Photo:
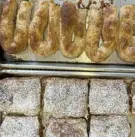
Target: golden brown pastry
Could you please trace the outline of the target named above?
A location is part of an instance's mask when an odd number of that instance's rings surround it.
[[[17,5],[17,4],[16,0],[6,0],[4,4],[1,21],[0,28],[0,35],[1,45],[4,50],[9,53],[14,54],[12,53],[17,53],[22,51],[26,48],[28,40],[28,28],[30,20],[31,8],[32,7],[30,2],[24,1],[21,2],[20,7],[17,14],[17,20],[16,17]],[[16,26],[14,21],[16,18],[16,20]]]
[[[102,62],[104,61],[112,54],[116,47],[118,38],[118,15],[116,7],[111,5],[104,5],[104,7],[100,7],[100,8],[91,5],[91,7],[88,13],[88,19],[89,19],[87,32],[86,33],[86,47],[85,51],[88,57],[94,62]],[[100,43],[101,41],[102,39],[102,43]]]
[[[66,57],[71,58],[75,58],[81,55],[85,48],[85,44],[86,20],[87,10],[85,9],[77,9],[75,5],[74,4],[69,2],[65,2],[62,6],[61,11],[61,17],[60,34],[60,49],[62,54]]]
[[[31,23],[30,25],[29,32],[29,42],[32,50],[37,54],[44,56],[48,56],[53,54],[58,50],[59,44],[59,35],[60,13],[60,7],[56,5],[52,2],[48,2],[42,1],[44,2],[41,2],[38,9],[35,13]],[[47,30],[47,32],[45,36],[45,41],[44,38],[44,31]]]
[[[120,57],[122,59],[129,62],[134,62],[135,64],[135,38],[133,38],[133,33],[134,15],[135,7],[130,5],[125,5],[127,6],[123,6],[120,10],[120,26],[119,39],[119,43],[118,48],[117,50]]]

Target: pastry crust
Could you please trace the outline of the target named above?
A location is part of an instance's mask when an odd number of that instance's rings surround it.
[[[46,128],[45,132],[44,137],[88,137],[87,132],[87,125],[85,120],[83,119],[58,119],[50,118],[49,121],[49,123],[47,127]]]
[[[41,90],[40,79],[38,78],[27,78],[23,77],[25,78],[8,78],[0,80],[0,112],[4,112],[10,114],[14,114],[14,113],[18,114],[27,115],[31,116],[38,115],[38,114],[40,110],[40,94]]]
[[[86,33],[86,47],[85,51],[88,57],[94,62],[102,62],[106,60],[114,51],[116,47],[118,38],[118,16],[117,9],[115,6],[111,5],[106,5],[106,6],[102,8],[102,7],[91,6],[91,7],[88,13],[88,19],[89,19],[87,32]],[[102,44],[100,44],[100,39],[102,39]]]
[[[17,14],[16,29],[14,21],[16,17],[17,5],[17,4],[16,0],[6,0],[6,2],[4,3],[2,15],[0,29],[0,35],[1,45],[3,49],[7,52],[11,54],[17,53],[22,51],[26,48],[28,40],[28,28],[30,20],[31,11],[31,7],[32,7],[30,2],[24,1],[21,2],[20,7]],[[13,29],[15,28],[15,30]]]
[[[81,55],[83,52],[85,48],[85,44],[86,20],[87,10],[85,9],[77,9],[75,5],[74,4],[69,2],[65,2],[62,7],[61,10],[61,17],[60,34],[60,50],[62,54],[66,57],[71,58],[75,58]],[[73,40],[73,36],[74,34],[74,38]]]
[[[129,5],[125,5],[127,6],[123,6],[120,10],[120,25],[119,40],[119,44],[117,50],[120,57],[122,59],[129,62],[134,62],[135,64],[135,39],[133,39],[133,26],[134,22],[133,24],[134,18],[133,18],[134,16],[135,6]]]
[[[130,137],[131,132],[130,125],[128,121],[128,118],[125,116],[92,116],[90,122],[90,130],[89,137]]]
[[[116,115],[127,115],[129,112],[130,107],[129,104],[129,97],[127,93],[127,87],[126,83],[122,80],[100,79],[91,79],[90,89],[89,94],[89,103],[90,113],[96,115]]]
[[[56,118],[69,117],[78,117],[76,118],[83,117],[87,117],[88,113],[87,109],[88,103],[87,105],[88,91],[88,80],[73,79],[61,78],[50,78],[46,80],[42,83],[45,83],[44,98],[44,106],[43,111],[46,117],[48,115]]]
[[[29,32],[29,41],[31,48],[32,49],[34,53],[44,56],[48,56],[53,54],[58,50],[59,44],[59,33],[60,11],[60,7],[56,5],[52,2],[46,2],[44,1],[40,3],[39,8],[35,13],[31,23],[30,25]],[[47,29],[46,39],[44,41],[43,39],[44,35],[43,37],[44,31]]]
[[[40,125],[38,119],[38,117],[27,117],[11,116],[6,116],[3,121],[1,125],[0,126],[0,137],[40,137],[39,132],[40,127],[39,127]]]

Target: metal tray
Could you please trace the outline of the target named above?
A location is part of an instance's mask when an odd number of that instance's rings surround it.
[[[73,72],[69,71],[68,73],[63,71],[49,71],[51,72],[47,71],[35,70],[36,71],[30,70],[4,70],[1,72],[5,72],[7,74],[5,75],[0,75],[0,79],[6,78],[9,77],[24,76],[44,76],[48,77],[53,76],[57,76],[68,77],[72,75],[72,77],[76,77],[75,78],[79,76],[81,78],[88,78],[88,74],[91,78],[91,76],[94,77],[98,77],[99,79],[99,75],[101,77],[107,78],[105,79],[111,78],[116,78],[115,74],[110,75],[110,73],[106,73],[106,76],[99,72],[100,73],[95,73],[94,75],[94,72],[90,73],[84,72],[85,73],[81,72]],[[131,125],[131,136],[129,137],[135,137],[135,115],[128,114],[127,117],[128,115],[128,120]],[[130,75],[129,78],[130,76],[130,80],[127,76],[127,80],[126,78],[127,81],[134,80],[135,80],[135,75],[133,79],[132,80]],[[1,112],[0,114],[0,123],[1,121]],[[121,76],[119,75],[119,73],[117,77]],[[8,75],[11,74],[13,75]],[[115,76],[115,77],[112,77],[114,76]]]
[[[73,59],[71,59],[63,57],[61,53],[59,52],[61,51],[55,52],[57,53],[48,57],[39,56],[34,54],[31,49],[29,45],[28,45],[27,49],[24,51],[18,54],[15,54],[9,55],[6,53],[4,53],[3,58],[6,61],[20,61],[18,60],[27,61],[35,61],[39,62],[40,61],[49,63],[47,62],[60,62],[77,63],[84,63],[88,64],[95,63],[93,62],[87,57],[85,53],[83,53],[80,57]],[[116,51],[107,59],[107,60],[101,63],[102,64],[130,64],[132,63],[125,62],[120,59],[117,54]],[[126,4],[135,4],[135,1],[133,0],[114,0],[114,6],[115,4],[118,8],[118,9],[122,6]],[[62,3],[66,0],[54,0],[56,4],[62,5]],[[86,6],[88,4],[89,0],[83,0],[83,2]],[[28,0],[31,1],[37,5],[36,2],[39,0]],[[69,1],[76,2],[80,0],[78,0],[67,0]],[[113,1],[111,0],[103,0],[106,2]],[[17,0],[19,1],[21,0]]]
[[[0,55],[0,73],[4,73],[20,75],[23,74],[29,75],[36,74],[40,75],[67,76],[72,76],[91,77],[91,76],[98,77],[102,76],[113,77],[126,77],[130,78],[130,77],[134,78],[135,76],[135,65],[127,62],[122,61],[117,55],[116,51],[105,61],[99,64],[91,62],[91,61],[84,53],[79,57],[75,59],[70,59],[63,57],[59,50],[56,54],[55,54],[49,57],[43,57],[33,54],[29,46],[28,47],[25,51],[20,53],[20,54],[9,55],[1,50]],[[119,8],[124,5],[127,4],[135,4],[135,0],[114,0],[114,4]],[[64,0],[54,0],[56,3],[61,5]],[[87,4],[89,0],[82,0]],[[33,2],[39,1],[37,0],[29,0]],[[74,2],[79,0],[68,0]],[[108,1],[110,0],[106,0],[104,1]]]

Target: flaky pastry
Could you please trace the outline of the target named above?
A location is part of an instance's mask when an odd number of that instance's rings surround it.
[[[75,5],[74,4],[69,2],[66,2],[62,5],[61,10],[61,17],[60,34],[60,49],[62,54],[66,57],[71,58],[75,58],[81,55],[85,48],[85,44],[86,20],[87,10],[85,9],[77,9]]]
[[[96,6],[92,6],[91,4],[91,7],[88,13],[88,20],[89,18],[88,26],[86,34],[86,47],[85,51],[88,57],[94,62],[102,62],[106,60],[114,51],[116,47],[118,38],[118,15],[116,7],[112,5],[106,5],[103,7],[97,8]]]
[[[129,5],[125,5],[127,6],[123,6],[120,10],[120,27],[119,38],[119,42],[117,50],[120,57],[122,59],[129,62],[134,62],[135,64],[135,38],[133,36],[133,32],[134,18],[135,6]]]
[[[17,53],[22,51],[26,48],[28,40],[28,29],[30,20],[31,10],[31,3],[26,1],[22,1],[20,5],[18,10],[17,17],[16,16],[17,8],[17,4],[16,0],[6,0],[4,4],[2,14],[0,28],[0,35],[1,45],[3,49],[7,52],[11,54]],[[15,19],[16,21],[16,26],[15,23]]]
[[[59,35],[60,11],[60,7],[54,4],[51,0],[51,2],[42,1],[44,2],[41,2],[38,9],[35,13],[34,16],[30,25],[29,32],[29,43],[33,52],[39,55],[46,56],[52,55],[53,54],[58,50],[59,44]],[[45,36],[44,35],[44,31],[46,30],[47,31]],[[45,38],[45,40],[44,41],[44,36]]]

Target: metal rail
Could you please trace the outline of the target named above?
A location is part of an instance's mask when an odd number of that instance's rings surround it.
[[[28,62],[16,62],[14,63],[4,63],[0,64],[0,67],[6,69],[31,69],[36,70],[34,69],[47,70],[59,70],[70,71],[68,70],[73,71],[84,71],[88,72],[86,71],[97,72],[116,72],[127,73],[125,72],[130,73],[135,73],[135,65],[106,65],[100,64],[100,65],[84,64],[78,64],[62,63],[38,63],[34,62],[36,63]]]
[[[6,70],[1,70],[1,74],[10,74],[18,76],[51,76],[66,77],[76,77],[85,78],[96,77],[100,78],[98,77],[113,78],[135,78],[135,73],[117,73],[111,72],[113,73],[107,72],[85,72],[69,71],[56,71],[40,70],[26,70],[16,69],[18,70],[14,69],[6,69],[8,70],[4,69]]]

